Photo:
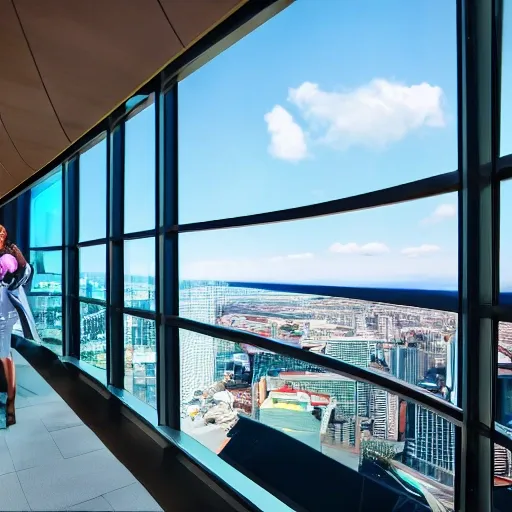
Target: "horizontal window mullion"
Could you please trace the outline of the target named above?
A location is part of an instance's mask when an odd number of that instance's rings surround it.
[[[458,312],[458,291],[423,290],[363,287],[354,287],[311,285],[302,285],[279,283],[237,282],[225,282],[230,287],[258,289],[288,293],[294,293],[335,297],[406,306],[452,312]]]
[[[106,300],[97,299],[89,297],[79,296],[77,297],[72,297],[82,303],[92,304],[94,305],[105,306],[106,308]]]
[[[133,240],[145,238],[155,237],[159,231],[155,229],[148,229],[150,230],[138,231],[140,232],[126,233],[120,237],[111,237],[110,240],[114,242],[118,242],[119,243],[126,240]]]
[[[62,297],[64,294],[61,292],[57,292],[51,293],[53,292],[39,291],[28,291],[27,290],[26,295],[28,297],[32,296],[33,297]]]
[[[92,240],[82,241],[77,244],[78,249],[79,248],[88,247],[98,245],[106,245],[107,241],[106,237],[102,238]]]
[[[399,203],[443,194],[457,191],[460,186],[460,178],[458,170],[392,187],[335,200],[304,206],[269,212],[215,220],[197,222],[177,225],[169,228],[168,232],[190,232],[212,230],[266,224],[290,221],[344,213]]]
[[[62,251],[64,246],[62,245],[58,245],[56,246],[34,247],[30,247],[28,251],[35,252],[43,252],[58,251]]]
[[[432,411],[458,426],[462,426],[462,410],[451,403],[429,392],[378,371],[359,367],[328,356],[305,350],[301,348],[255,334],[215,325],[206,324],[176,316],[165,317],[165,322],[173,326],[208,336],[237,343],[247,344],[265,350],[283,355],[318,366],[337,374],[350,379],[376,386],[402,398],[407,401],[415,403]]]
[[[138,309],[139,308],[133,308],[125,306],[121,308],[123,314],[127,314],[133,316],[151,320],[157,321],[160,315],[154,311]]]
[[[510,155],[505,155],[499,158],[496,163],[497,176],[501,180],[512,178],[512,154],[508,154]]]

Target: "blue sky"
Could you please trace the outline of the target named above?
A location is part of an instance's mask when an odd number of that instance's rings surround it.
[[[447,172],[457,169],[457,101],[455,0],[322,1],[300,0],[179,84],[179,216],[182,223],[263,212],[345,197]],[[457,272],[457,196],[448,195],[348,214],[288,223],[182,235],[180,239],[180,270],[182,278],[331,283],[353,285],[395,284],[402,286],[455,288]],[[154,224],[154,110],[152,106],[128,121],[126,131],[126,225],[128,231],[147,229]],[[82,205],[81,239],[97,238],[104,235],[104,187],[106,145],[104,141],[81,156]],[[502,154],[512,152],[512,100],[505,93],[502,104]],[[508,31],[512,18],[506,10],[504,50],[503,89],[512,83]],[[509,219],[511,187],[503,186],[502,219]],[[505,263],[512,250],[502,221],[502,258]],[[504,263],[501,270],[503,284],[512,284],[512,274]],[[142,253],[139,265],[134,258],[129,267],[147,273]],[[98,257],[82,264],[96,271]],[[45,192],[49,205],[58,199]]]

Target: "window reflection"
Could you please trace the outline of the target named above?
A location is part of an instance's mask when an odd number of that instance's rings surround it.
[[[80,302],[80,359],[85,362],[104,370],[106,369],[106,307],[99,305]]]
[[[80,296],[95,299],[106,300],[106,245],[95,246],[86,247],[79,249],[79,292]]]
[[[156,327],[154,321],[130,315],[124,315],[124,350],[125,372],[124,385],[126,390],[139,399],[156,408]]]
[[[140,239],[125,241],[124,248],[124,298],[125,306],[133,308],[155,310],[155,238]]]
[[[79,164],[79,188],[80,192],[79,203],[79,236],[80,242],[104,238],[106,234],[106,207],[107,163],[107,142],[105,137],[101,141],[80,155]]]
[[[368,510],[380,510],[383,502],[371,502],[377,498],[395,504],[418,499],[424,506],[439,503],[452,510],[455,463],[455,425],[423,408],[406,402],[382,389],[337,375],[323,368],[247,345],[239,345],[187,331],[180,330],[181,365],[182,429],[242,471],[246,471],[271,488],[277,489],[308,510],[328,510],[327,502],[332,503],[335,481],[354,482],[354,486],[344,486],[340,496],[351,511],[350,503],[360,504],[363,499]],[[295,470],[302,460],[320,476],[318,483],[326,486],[330,493],[312,494],[310,487],[304,492],[281,476]],[[341,356],[347,360],[366,350],[355,343],[341,348],[345,353]],[[359,493],[362,478],[376,493],[369,492],[369,488]],[[310,484],[316,480],[311,473],[308,477]],[[294,452],[293,463],[289,454]],[[394,509],[386,504],[385,509]]]
[[[125,131],[125,202],[124,225],[126,234],[155,228],[155,153],[156,149],[155,128],[155,106],[151,104],[126,122]]]
[[[30,212],[30,246],[34,248],[39,247],[48,247],[62,245],[62,174],[60,169],[38,185],[31,189]]]

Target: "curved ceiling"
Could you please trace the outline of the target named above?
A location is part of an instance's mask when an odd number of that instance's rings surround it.
[[[79,138],[177,55],[208,31],[244,1],[237,0],[0,0],[0,198],[31,176]]]

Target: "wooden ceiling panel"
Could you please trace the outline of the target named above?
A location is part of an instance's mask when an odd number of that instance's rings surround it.
[[[222,19],[239,6],[245,2],[245,0],[161,0],[161,3],[170,21],[174,27],[184,45],[187,46],[208,31]]]
[[[71,140],[75,140],[86,132],[182,49],[181,45],[164,15],[157,0],[46,0],[42,1],[26,0],[16,0],[18,12],[45,84],[63,126]]]
[[[44,165],[69,144],[68,140],[60,126],[39,76],[21,27],[11,2],[7,0],[1,0],[0,31],[0,113],[4,126],[17,149],[30,166],[37,169]],[[33,152],[34,144],[37,149]]]
[[[0,198],[26,180],[83,135],[180,53],[221,21],[246,0],[0,0]]]
[[[35,171],[35,169],[31,168],[22,158],[14,145],[5,129],[1,119],[0,120],[0,162],[7,171],[12,176],[20,183],[32,175]]]
[[[9,192],[18,184],[17,179],[12,177],[3,166],[0,162],[0,197],[5,194]]]

